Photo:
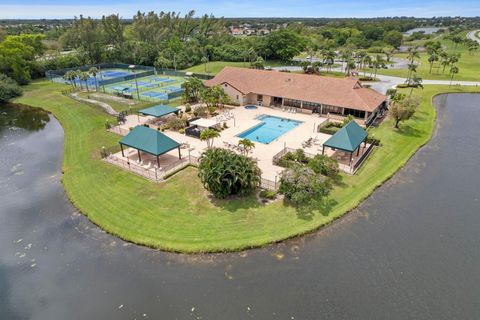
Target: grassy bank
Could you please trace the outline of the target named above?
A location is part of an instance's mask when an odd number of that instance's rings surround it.
[[[185,70],[186,71],[197,73],[216,75],[218,73],[226,66],[235,67],[243,67],[247,68],[251,65],[247,62],[246,63],[242,62],[238,62],[218,61],[212,61],[207,63],[207,65],[203,64],[196,65]],[[270,60],[265,63],[265,67],[275,67],[288,65],[289,64],[280,61],[274,60]]]
[[[459,69],[459,73],[455,75],[455,80],[472,81],[480,81],[479,72],[480,74],[480,51],[473,54],[469,52],[464,44],[458,44],[455,50],[455,44],[449,40],[442,40],[441,43],[445,47],[447,52],[452,53],[456,52],[461,54],[461,57],[459,61],[456,65]],[[443,66],[440,65],[440,61],[436,62],[435,63],[430,73],[430,65],[428,61],[428,53],[420,53],[420,60],[415,60],[420,63],[417,69],[418,75],[424,79],[439,80],[450,80],[449,67],[448,65],[445,69],[443,73]],[[408,69],[378,69],[378,74],[401,77],[407,78],[408,73]],[[407,54],[404,53],[394,55],[398,58],[407,59]]]
[[[377,149],[360,172],[354,176],[345,176],[343,185],[334,190],[327,205],[317,212],[305,213],[284,205],[281,201],[265,206],[261,205],[252,197],[246,199],[222,201],[211,200],[198,180],[195,168],[189,168],[180,172],[164,183],[156,184],[105,163],[99,159],[98,152],[102,146],[110,146],[118,143],[119,137],[104,131],[104,120],[110,117],[97,108],[77,102],[61,95],[62,85],[41,81],[26,87],[25,94],[17,102],[43,108],[53,113],[61,123],[65,132],[63,172],[63,183],[72,202],[95,223],[107,231],[129,241],[166,250],[186,252],[206,252],[236,250],[263,245],[308,232],[332,221],[357,205],[408,160],[419,147],[428,141],[434,125],[435,112],[431,105],[432,96],[443,91],[463,92],[468,90],[463,88],[450,89],[438,86],[427,86],[423,92],[421,108],[413,119],[403,124],[400,131],[394,129],[390,120],[371,132],[377,138],[381,138],[383,146]]]

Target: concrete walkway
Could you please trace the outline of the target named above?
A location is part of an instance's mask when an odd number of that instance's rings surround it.
[[[78,101],[84,102],[96,105],[102,108],[109,114],[115,116],[117,116],[119,113],[115,110],[108,104],[107,103],[91,99],[83,98],[79,97],[77,92],[70,95],[74,99]]]
[[[467,35],[467,38],[473,40],[474,40],[480,43],[480,38],[476,36],[476,33],[480,31],[480,30],[472,30],[474,31],[470,31]]]

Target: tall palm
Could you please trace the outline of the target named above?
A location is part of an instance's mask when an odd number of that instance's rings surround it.
[[[370,55],[366,55],[368,56],[365,56],[363,60],[364,70],[364,76],[366,76],[367,68],[366,69],[367,65],[369,68],[373,63],[372,57]]]
[[[254,148],[255,148],[255,142],[254,144],[251,140],[244,138],[246,139],[241,139],[237,144],[243,148],[243,152],[246,157],[250,151]]]
[[[200,136],[200,140],[205,141],[206,141],[207,145],[207,148],[210,149],[213,145],[213,143],[214,139],[220,136],[220,133],[216,130],[208,128],[201,132]]]
[[[430,65],[429,71],[430,75],[432,73],[432,69],[435,62],[439,60],[439,56],[438,56],[437,52],[431,52],[428,58],[428,61]]]
[[[63,80],[69,81],[72,88],[76,87],[76,82],[74,81],[76,77],[76,73],[75,72],[70,70],[65,73],[63,77],[65,79]]]
[[[451,87],[453,80],[453,79],[456,73],[457,75],[459,71],[459,68],[456,66],[452,66],[450,69],[451,79],[449,87],[450,85]]]
[[[418,48],[419,47],[416,46],[408,48],[408,53],[407,57],[409,61],[410,59],[410,63],[413,63],[416,58],[420,58],[420,54],[419,53]]]
[[[97,83],[97,79],[96,77],[99,72],[99,69],[96,67],[91,67],[88,71],[89,74],[94,78],[95,82],[95,88],[97,89],[98,87]]]
[[[384,64],[385,62],[382,56],[380,55],[376,55],[374,61],[373,59],[374,74],[374,78],[376,78],[377,74],[378,68]]]
[[[423,81],[423,79],[415,74],[411,77],[409,84],[411,88],[410,95],[411,96],[414,88],[419,88],[423,89],[424,88],[422,83]]]
[[[415,63],[412,63],[408,64],[408,73],[406,81],[407,83],[410,82],[411,79],[413,74],[416,73],[417,69],[417,65]]]
[[[89,73],[87,72],[81,72],[79,76],[80,82],[81,84],[81,81],[84,81],[86,86],[87,91],[89,90],[88,85],[88,80],[90,77]]]
[[[355,69],[356,65],[354,60],[353,59],[349,59],[346,63],[345,68],[345,72],[347,76],[350,76],[352,70]]]

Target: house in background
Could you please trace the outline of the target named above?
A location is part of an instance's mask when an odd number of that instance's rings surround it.
[[[359,123],[366,126],[370,125],[378,115],[383,114],[387,107],[387,97],[372,89],[363,87],[357,79],[351,78],[338,78],[324,77],[315,75],[299,74],[281,72],[230,67],[226,67],[212,79],[206,81],[205,86],[221,86],[233,101],[241,105],[255,104],[263,106],[294,107],[301,112],[308,113],[315,113],[338,119],[350,115],[354,116]]]

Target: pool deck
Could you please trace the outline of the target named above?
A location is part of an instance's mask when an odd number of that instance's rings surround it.
[[[246,109],[243,107],[235,107],[226,109],[234,115],[234,118],[222,122],[227,122],[228,129],[223,130],[220,137],[214,140],[214,146],[224,148],[226,143],[237,145],[240,139],[237,135],[261,123],[261,120],[255,119],[261,115],[268,115],[296,120],[302,122],[300,125],[287,132],[268,144],[255,143],[255,147],[249,155],[256,159],[261,170],[263,178],[274,181],[279,179],[280,174],[284,168],[273,165],[272,160],[273,156],[281,151],[285,147],[297,149],[302,147],[302,143],[310,138],[317,139],[311,147],[303,148],[307,153],[318,154],[322,152],[322,144],[331,136],[326,134],[314,132],[314,128],[328,119],[314,114],[289,113],[276,108],[264,107],[260,107],[257,109]],[[190,154],[199,157],[206,149],[206,142],[177,132],[167,130],[164,133],[171,138],[180,143],[188,143],[190,147]],[[129,128],[144,123],[153,118],[133,115],[127,116],[126,123],[119,127],[128,132]],[[185,149],[181,151],[185,155],[189,151]],[[222,114],[222,109],[218,111]],[[331,153],[327,149],[326,152]]]

